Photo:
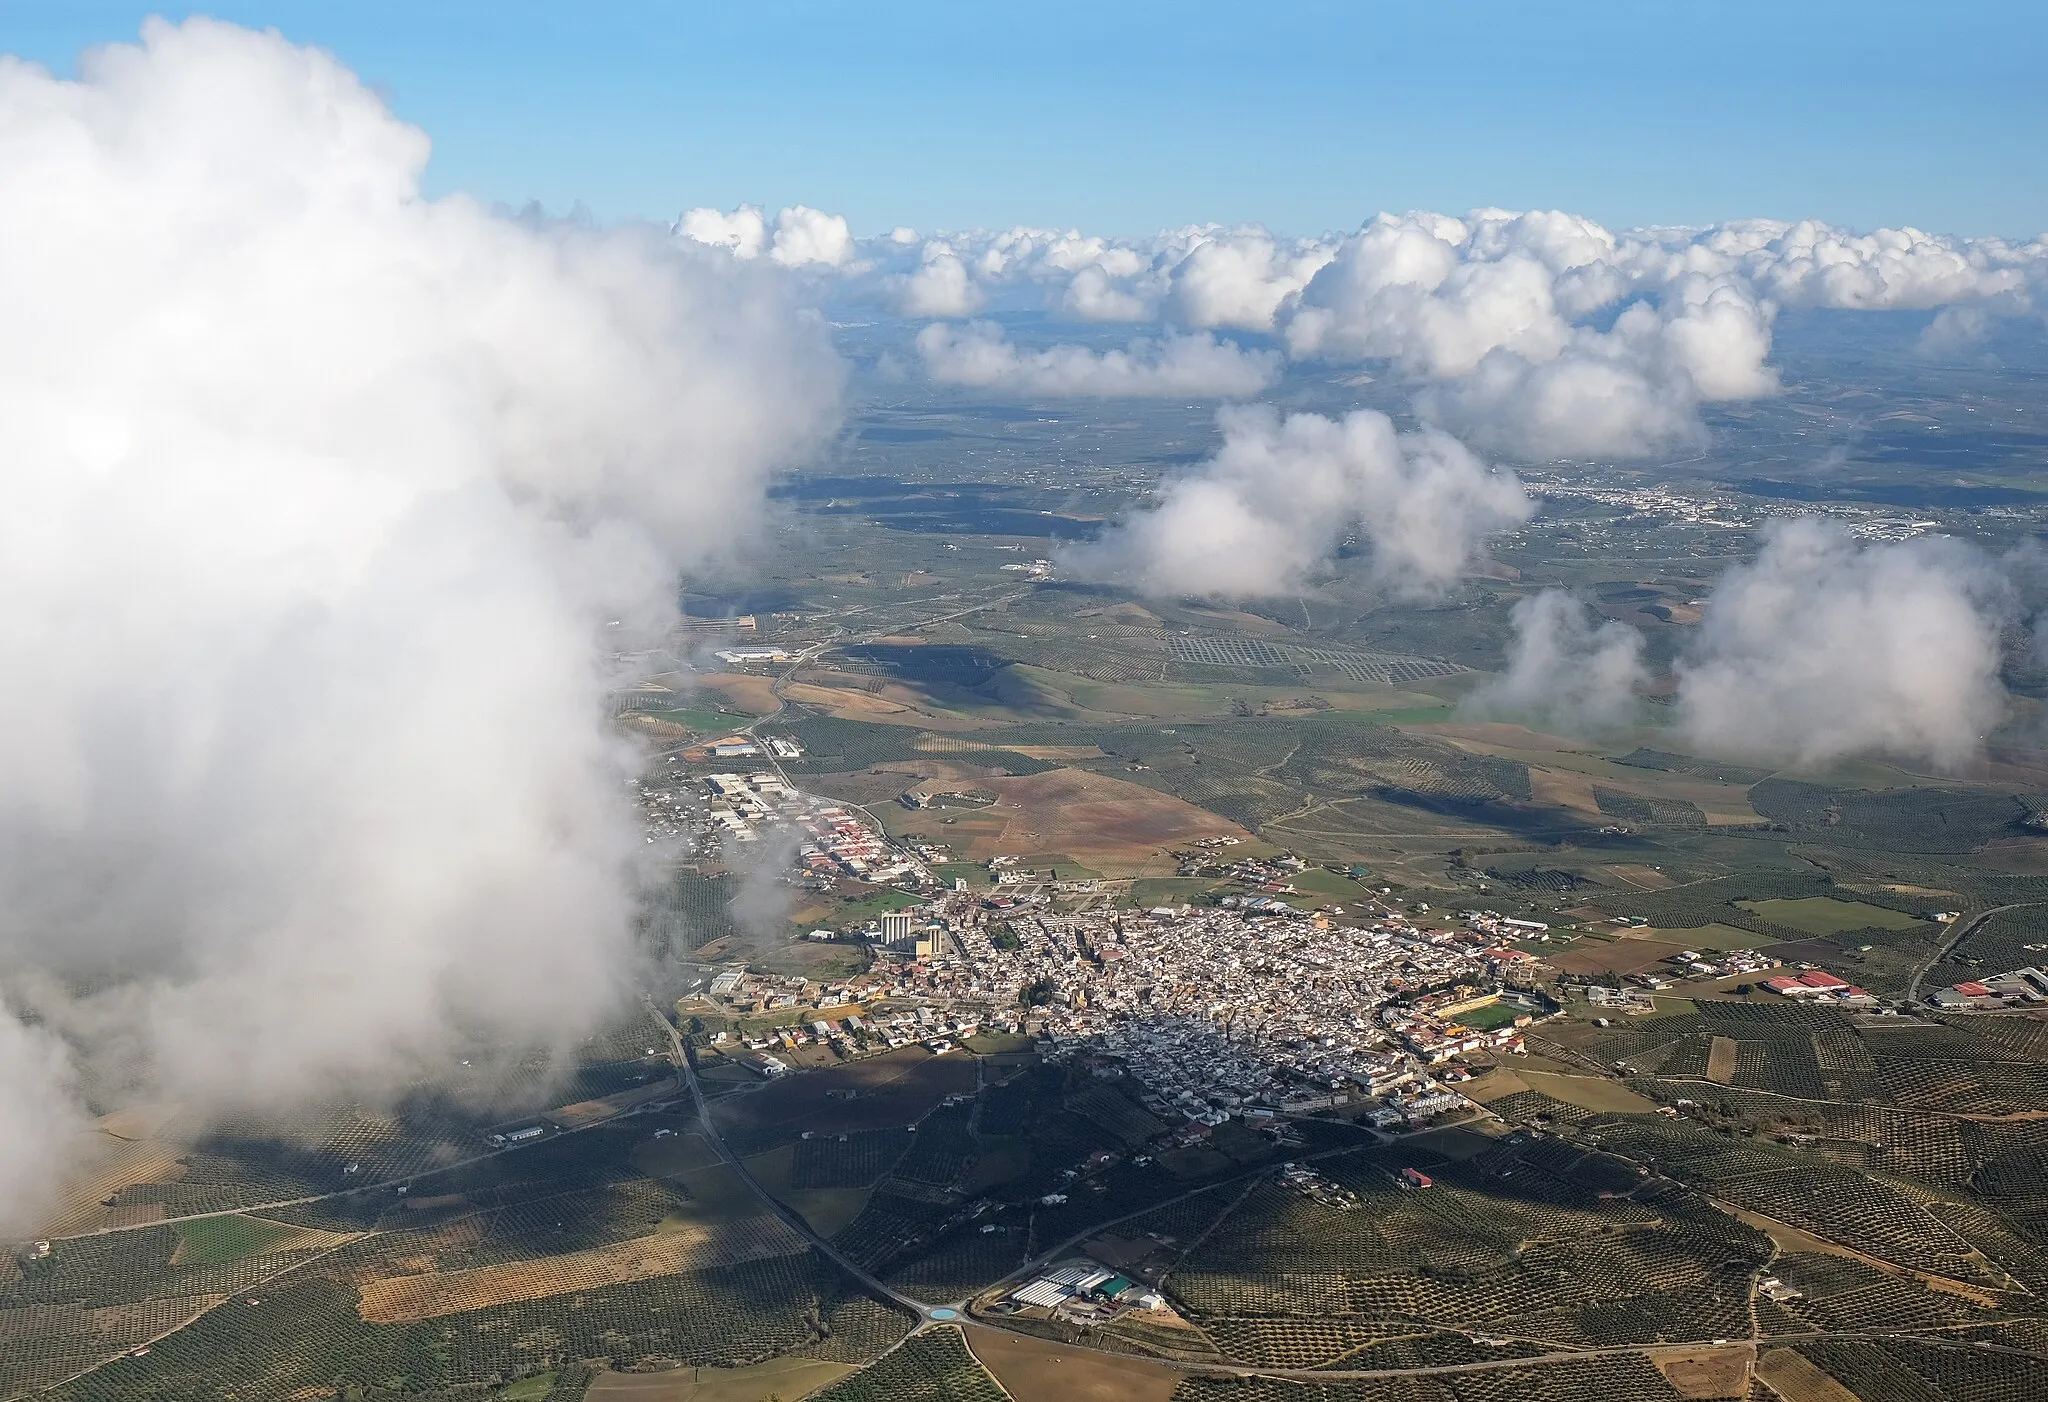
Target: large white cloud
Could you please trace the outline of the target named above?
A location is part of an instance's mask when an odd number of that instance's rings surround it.
[[[925,246],[921,265],[914,273],[897,276],[892,283],[895,293],[895,309],[903,316],[917,318],[968,316],[985,304],[986,296],[961,259],[945,242],[935,240]]]
[[[1776,375],[1765,363],[1770,344],[1770,308],[1757,303],[1737,280],[1694,275],[1667,291],[1660,303],[1634,302],[1604,332],[1576,326],[1561,327],[1561,341],[1542,355],[1529,355],[1502,346],[1489,351],[1467,373],[1423,386],[1415,400],[1423,415],[1484,445],[1522,455],[1549,457],[1640,456],[1705,438],[1697,413],[1701,403],[1755,398],[1775,391]]]
[[[677,221],[676,232],[681,236],[706,245],[725,248],[741,259],[751,259],[759,256],[769,246],[766,219],[761,206],[742,204],[730,213],[707,207],[694,208],[685,212]]]
[[[1170,303],[1177,317],[1189,326],[1271,331],[1280,308],[1298,295],[1331,259],[1335,249],[1320,241],[1304,241],[1290,245],[1263,230],[1258,228],[1204,234],[1179,259],[1167,263],[1162,272]]]
[[[1710,592],[1702,621],[1676,660],[1678,727],[1683,743],[1704,753],[1782,764],[1815,765],[1855,755],[1902,758],[1954,768],[1973,756],[2004,715],[2008,699],[2000,678],[2000,636],[2013,590],[2000,567],[1963,542],[1938,537],[1865,544],[1825,518],[1805,517],[1773,524],[1755,561],[1731,568]],[[1472,705],[1480,712],[1531,716],[1567,734],[1610,727],[1626,719],[1644,678],[1642,635],[1618,621],[1596,624],[1583,604],[1562,590],[1546,590],[1515,605],[1507,672],[1474,695]]]
[[[1268,388],[1278,376],[1280,357],[1273,351],[1250,351],[1203,333],[1134,340],[1127,348],[1096,352],[1077,345],[1059,345],[1041,350],[1019,349],[992,322],[973,322],[959,328],[937,323],[920,331],[916,344],[928,375],[936,383],[983,388],[1036,397],[1247,397]]]
[[[1417,405],[1425,415],[1492,448],[1528,457],[1639,455],[1697,439],[1700,404],[1769,394],[1776,380],[1766,365],[1773,308],[1732,270],[1707,271],[1667,258],[1646,275],[1632,245],[1590,221],[1558,213],[1507,214],[1487,210],[1462,221],[1438,215],[1380,216],[1343,244],[1286,313],[1285,340],[1294,355],[1390,361],[1422,386]],[[1585,323],[1586,316],[1623,300],[1628,303],[1604,330]]]
[[[1636,693],[1648,681],[1642,634],[1625,624],[1599,618],[1583,600],[1566,590],[1546,589],[1518,601],[1509,612],[1514,629],[1506,672],[1471,695],[1463,705],[1470,713],[1532,719],[1568,733],[1611,728],[1627,724],[1636,709]]]
[[[1026,227],[947,234],[943,245],[963,269],[919,267],[896,236],[866,242],[844,268],[856,287],[879,276],[897,307],[956,317],[987,306],[1017,310],[1036,304],[1066,319],[1271,332],[1293,358],[1386,363],[1413,388],[1425,416],[1494,450],[1521,457],[1637,457],[1695,444],[1703,438],[1703,406],[1773,393],[1772,326],[1780,305],[1845,309],[1955,308],[1929,344],[1955,345],[1957,328],[1988,329],[1989,317],[2030,311],[2048,274],[2048,242],[1955,239],[1908,229],[1856,233],[1811,222],[1740,221],[1706,228],[1615,231],[1568,212],[1479,210],[1460,218],[1425,212],[1377,216],[1348,237],[1285,239],[1259,227],[1193,226],[1127,240]],[[712,221],[706,234],[745,242]]]
[[[1337,420],[1305,412],[1284,416],[1262,405],[1222,410],[1223,446],[1188,476],[1161,484],[1154,500],[1134,511],[1090,545],[1070,550],[1064,562],[1081,574],[1161,595],[1273,596],[1301,592],[1329,568],[1340,545],[1355,532],[1370,545],[1373,575],[1398,591],[1424,593],[1446,586],[1479,559],[1487,536],[1527,520],[1533,505],[1513,474],[1490,470],[1459,443],[1440,433],[1401,434],[1384,414],[1359,410]]]
[[[2016,247],[1997,239],[1967,240],[1929,234],[1913,228],[1881,229],[1863,235],[1809,220],[1789,224],[1748,220],[1718,226],[1659,249],[1680,267],[1696,265],[1742,273],[1764,295],[1786,305],[1849,309],[1928,309],[1951,304],[2013,296],[2023,291],[2029,270],[2039,271],[2043,251],[2039,243]],[[1637,256],[1647,265],[1655,256],[1646,251]]]
[[[675,568],[723,549],[754,512],[767,471],[813,445],[834,415],[840,366],[778,269],[680,245],[657,229],[598,232],[497,218],[472,200],[419,195],[428,142],[327,55],[197,19],[86,55],[76,82],[10,61],[0,72],[0,577],[0,990],[93,1051],[130,1045],[160,1094],[198,1104],[289,1098],[318,1085],[387,1086],[437,1062],[463,1027],[509,1044],[573,1037],[614,1005],[629,958],[635,818],[623,800],[631,763],[603,725],[607,618],[642,634],[668,617]],[[0,1233],[24,1226],[47,1174],[68,1073],[48,1034],[0,1023]],[[829,230],[778,220],[787,247],[830,257]],[[736,247],[755,237],[744,214],[726,230]]]
[[[1960,543],[1939,538],[1861,545],[1839,527],[1817,518],[1801,518],[1770,530],[1757,561],[1731,570],[1713,590],[1698,636],[1680,665],[1680,720],[1692,742],[1716,753],[1813,764],[1863,752],[1904,756],[1955,766],[1973,754],[2003,713],[1999,637],[2004,584],[1988,560]]]

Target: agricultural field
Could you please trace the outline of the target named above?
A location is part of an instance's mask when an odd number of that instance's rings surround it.
[[[1171,1402],[1184,1371],[1146,1359],[1110,1357],[1097,1353],[1066,1349],[1054,1342],[990,1329],[974,1329],[967,1335],[975,1357],[1012,1398],[1070,1399],[1074,1402]]]
[[[1034,776],[984,778],[976,782],[996,795],[996,803],[973,823],[946,823],[944,810],[934,808],[896,821],[900,831],[944,839],[964,828],[974,835],[959,851],[966,859],[983,861],[1000,853],[1044,861],[1044,854],[1064,854],[1071,863],[1108,876],[1172,873],[1170,851],[1204,838],[1251,836],[1244,828],[1183,799],[1160,793],[1122,778],[1063,767]]]
[[[776,764],[806,790],[871,807],[893,835],[942,843],[937,876],[994,897],[993,856],[1101,887],[1057,892],[1055,909],[1204,904],[1251,888],[1220,870],[1241,857],[1303,856],[1286,901],[1453,930],[1482,909],[1549,923],[1516,945],[1568,1011],[1527,1028],[1526,1055],[1484,1051],[1456,1127],[1378,1134],[1327,1113],[1225,1121],[1194,1143],[1181,1112],[1119,1069],[987,1032],[942,1057],[914,1047],[767,1080],[705,1045],[711,1124],[743,1167],[730,1165],[679,1097],[664,1038],[640,1008],[552,1050],[482,1046],[395,1097],[209,1120],[162,1105],[107,1114],[33,1251],[0,1256],[0,1399],[291,1399],[553,1402],[998,1402],[2032,1402],[2048,1358],[2048,1026],[2038,1009],[1935,1014],[1927,992],[2048,959],[2048,770],[2005,740],[1965,773],[1926,776],[1877,759],[1799,771],[1690,753],[1660,697],[1623,732],[1590,741],[1475,712],[1467,699],[1501,663],[1515,601],[1562,582],[1646,632],[1649,659],[1667,665],[1735,544],[1657,545],[1611,521],[1586,540],[1584,506],[1556,499],[1490,571],[1425,602],[1394,600],[1352,578],[1270,604],[1145,600],[1024,570],[1128,501],[1128,473],[1067,465],[1038,405],[864,418],[830,479],[798,473],[776,488],[796,524],[746,606],[694,581],[693,617],[758,613],[760,636],[807,655],[761,674],[711,670],[702,634],[683,649],[668,706],[618,718],[672,775],[703,776],[691,746],[749,723],[804,750]],[[656,874],[638,912],[651,998],[665,1010],[723,965],[847,977],[886,955],[796,935],[918,904],[911,891],[821,880],[741,919],[746,877],[706,856]],[[1660,991],[1653,1014],[1595,1017],[1578,982],[1620,983],[1677,955],[1746,949],[1830,971],[1897,1005],[1883,1016],[1778,998],[1755,972]],[[1171,1322],[1130,1314],[1104,1329],[975,1315],[1031,1262],[1087,1252],[1167,1298]],[[1146,448],[1158,423],[1205,443],[1209,413],[1149,404],[1088,420],[1104,443]],[[808,1019],[809,1008],[751,1017],[698,1000],[702,1036]],[[963,442],[1017,480],[960,482]],[[914,1323],[911,1305],[959,1307],[968,1327]],[[490,1134],[530,1122],[546,1137],[503,1153]],[[1288,1187],[1281,1165],[1309,1165],[1330,1192]],[[831,1244],[869,1283],[812,1246],[801,1225]],[[1515,1016],[1502,1004],[1463,1019],[1481,1029]],[[895,801],[910,791],[958,795],[915,810]]]
[[[1908,912],[1828,897],[1808,897],[1736,902],[1739,908],[1750,911],[1771,924],[1785,926],[1815,935],[1831,935],[1868,928],[1895,930],[1915,928],[1920,920]]]
[[[1000,1402],[1008,1395],[972,1355],[958,1327],[939,1327],[917,1334],[883,1358],[814,1395],[813,1402]]]

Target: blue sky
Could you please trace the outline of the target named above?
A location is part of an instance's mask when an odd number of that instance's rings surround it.
[[[1810,215],[1857,227],[1905,223],[1951,233],[2029,235],[2048,229],[2048,4],[1711,0],[1433,0],[1433,4],[1037,0],[1033,3],[635,3],[236,1],[205,11],[331,48],[435,137],[432,186],[611,217],[671,217],[686,205],[805,202],[848,215],[857,232],[1038,223],[1135,234],[1185,222],[1257,220],[1291,233],[1350,227],[1378,209],[1559,206],[1617,225]],[[98,0],[0,0],[0,47],[64,69],[83,45],[133,36],[143,14],[187,11]]]

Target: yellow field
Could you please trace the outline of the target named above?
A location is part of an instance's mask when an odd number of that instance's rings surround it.
[[[1514,1071],[1504,1068],[1498,1068],[1488,1072],[1460,1089],[1469,1098],[1482,1104],[1531,1089],[1530,1085]]]
[[[160,1137],[167,1126],[180,1112],[182,1107],[175,1105],[144,1105],[130,1107],[101,1117],[97,1124],[103,1132],[117,1139],[136,1141]]]
[[[1705,1076],[1708,1081],[1723,1085],[1731,1084],[1736,1068],[1739,1045],[1736,1040],[1723,1036],[1715,1036],[1711,1039]]]
[[[103,1207],[103,1200],[132,1184],[178,1181],[184,1170],[176,1161],[185,1148],[177,1143],[152,1139],[133,1142],[102,1133],[87,1140],[82,1151],[83,1168],[64,1184],[59,1204],[40,1227],[41,1236],[69,1235],[106,1226],[134,1224],[118,1215],[133,1210]],[[163,1215],[160,1206],[153,1215],[145,1208],[137,1220],[155,1220]]]
[[[971,1352],[1014,1399],[1057,1399],[1061,1402],[1169,1402],[1186,1373],[1169,1365],[1138,1357],[1120,1358],[1065,1348],[1056,1342],[971,1325],[964,1333]]]
[[[801,1253],[805,1241],[777,1218],[764,1214],[710,1228],[693,1223],[610,1246],[528,1261],[378,1280],[360,1286],[359,1315],[373,1324],[409,1322],[712,1267]]]
[[[1764,1354],[1755,1367],[1757,1375],[1786,1402],[1859,1402],[1856,1395],[1800,1354],[1789,1348],[1779,1348]]]
[[[1593,791],[1592,780],[1586,775],[1553,769],[1532,767],[1529,771],[1533,802],[1547,806],[1569,808],[1591,816],[1598,816],[1600,811]]]
[[[1639,1097],[1620,1083],[1602,1078],[1525,1070],[1517,1073],[1533,1089],[1556,1100],[1600,1113],[1655,1113],[1657,1106]]]
[[[912,717],[915,713],[911,706],[884,699],[877,695],[848,688],[830,687],[807,683],[786,683],[782,691],[787,699],[820,707],[836,718],[863,720]]]
[[[699,684],[713,691],[730,704],[755,715],[769,715],[780,709],[780,703],[774,695],[772,679],[766,676],[730,673],[713,673],[697,678]]]
[[[1744,1397],[1748,1392],[1753,1353],[1751,1344],[1723,1348],[1710,1348],[1687,1352],[1652,1354],[1652,1361],[1677,1392],[1687,1399],[1714,1399]]]

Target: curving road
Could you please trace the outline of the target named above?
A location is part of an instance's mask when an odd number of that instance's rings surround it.
[[[1920,984],[1928,972],[1968,936],[1974,933],[1989,919],[2005,912],[2043,903],[2039,902],[2017,902],[1990,908],[1964,920],[1951,923],[1949,937],[1924,961],[1916,967],[1907,989],[1905,1002],[1918,1002]]]

